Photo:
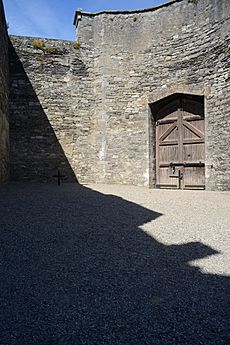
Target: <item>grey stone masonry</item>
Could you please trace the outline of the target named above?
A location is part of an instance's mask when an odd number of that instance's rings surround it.
[[[8,64],[9,66],[8,55],[8,40],[7,27],[5,19],[3,5],[1,0],[0,2],[0,184],[6,182],[7,182],[9,173],[9,134],[8,111],[8,106],[9,84],[9,71]]]
[[[85,175],[91,180],[93,175],[90,156],[94,155],[94,148],[89,138],[92,131],[94,102],[93,93],[93,58],[91,52],[83,46],[79,49],[74,49],[73,42],[47,39],[38,39],[27,37],[21,37],[11,36],[12,45],[10,51],[11,82],[10,93],[10,125],[11,129],[10,134],[11,147],[10,152],[11,180],[53,181],[58,169],[68,182],[79,180],[83,183]],[[52,47],[57,52],[43,52],[35,47],[37,41],[42,42],[48,47]]]
[[[79,41],[94,46],[95,86],[95,105],[94,116],[98,123],[96,130],[101,146],[99,153],[100,172],[94,180],[101,182],[151,185],[151,179],[154,174],[154,152],[149,135],[151,131],[149,118],[151,114],[149,110],[149,105],[161,98],[177,92],[201,95],[205,96],[206,136],[206,188],[223,190],[230,189],[230,119],[229,111],[230,103],[230,53],[230,27],[229,23],[230,9],[230,0],[202,0],[194,1],[184,0],[176,1],[151,9],[139,11],[123,11],[95,13],[76,12],[75,20]]]
[[[77,42],[43,39],[43,44],[49,49],[43,51],[34,45],[34,38],[11,36],[10,60],[11,64],[10,118],[11,162],[11,179],[19,180],[51,181],[58,168],[68,181],[128,184],[154,186],[155,180],[155,156],[154,123],[150,105],[159,100],[175,93],[181,93],[204,96],[205,102],[205,112],[206,188],[210,190],[230,190],[230,118],[229,114],[230,98],[230,20],[230,0],[176,0],[166,4],[146,10],[93,13],[76,12],[75,21],[77,28]]]

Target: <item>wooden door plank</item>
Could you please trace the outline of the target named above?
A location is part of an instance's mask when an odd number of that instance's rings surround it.
[[[183,143],[186,144],[192,144],[203,143],[205,142],[204,138],[200,139],[202,138],[194,138],[194,139],[192,138],[190,139],[183,139]]]
[[[161,141],[159,142],[159,146],[167,146],[174,145],[178,145],[178,140],[169,140],[165,141]]]
[[[184,126],[191,131],[201,139],[204,139],[204,133],[203,133],[196,128],[191,124],[184,120],[183,123]]]
[[[176,127],[176,123],[175,123],[171,126],[163,133],[159,139],[159,141],[163,141],[169,134],[170,136],[170,134]]]
[[[200,101],[180,95],[170,103],[164,103],[163,107],[159,108],[156,115],[157,126],[156,127],[156,185],[161,188],[178,188],[179,184],[183,188],[196,187],[200,188],[204,186],[204,163],[205,155],[204,146],[205,142],[203,130],[204,113],[202,104]],[[181,185],[176,175],[179,175],[179,172],[185,174]],[[174,172],[173,174],[170,162],[174,164]]]
[[[178,156],[179,162],[183,162],[183,135],[182,131],[183,123],[183,113],[182,104],[182,100],[180,97],[180,104],[178,110],[178,138],[179,152]]]

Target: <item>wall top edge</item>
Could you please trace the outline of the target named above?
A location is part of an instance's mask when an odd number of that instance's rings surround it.
[[[77,28],[79,21],[80,21],[82,16],[88,16],[93,17],[104,14],[109,14],[113,15],[120,14],[135,14],[142,13],[151,12],[155,11],[164,7],[167,7],[180,2],[185,1],[183,0],[172,0],[159,5],[152,7],[143,9],[131,10],[106,10],[98,12],[86,12],[79,10],[78,9],[75,13],[73,25],[75,25]]]
[[[14,39],[31,40],[36,40],[53,41],[67,43],[72,43],[75,41],[71,40],[68,40],[55,38],[47,37],[34,36],[30,36],[16,35],[10,34],[9,36],[10,40],[11,38]]]

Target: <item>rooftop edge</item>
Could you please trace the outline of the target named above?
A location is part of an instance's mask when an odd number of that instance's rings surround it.
[[[94,17],[102,14],[128,14],[143,13],[148,12],[155,11],[164,7],[167,7],[175,3],[178,3],[183,1],[185,0],[172,0],[165,3],[152,7],[143,9],[135,10],[107,10],[96,12],[86,12],[78,10],[75,13],[73,25],[78,26],[78,23],[81,18],[81,15]]]

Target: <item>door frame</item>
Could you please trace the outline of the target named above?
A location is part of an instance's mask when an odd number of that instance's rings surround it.
[[[185,96],[194,97],[198,96],[203,98],[204,114],[204,118],[207,119],[206,108],[206,98],[210,91],[209,89],[203,88],[188,88],[185,93],[179,89],[178,92],[175,92],[176,88],[175,88],[173,93],[173,89],[167,89],[162,92],[156,93],[148,98],[148,147],[149,159],[148,163],[149,179],[148,184],[150,188],[157,188],[156,185],[156,123],[155,114],[157,110],[157,105],[161,101],[167,101],[167,99],[173,98],[177,96]],[[207,175],[206,173],[207,165],[205,164],[205,187],[206,183]],[[204,164],[206,161],[206,139],[205,142],[205,155]],[[207,133],[206,127],[208,122],[205,119],[205,133]]]

